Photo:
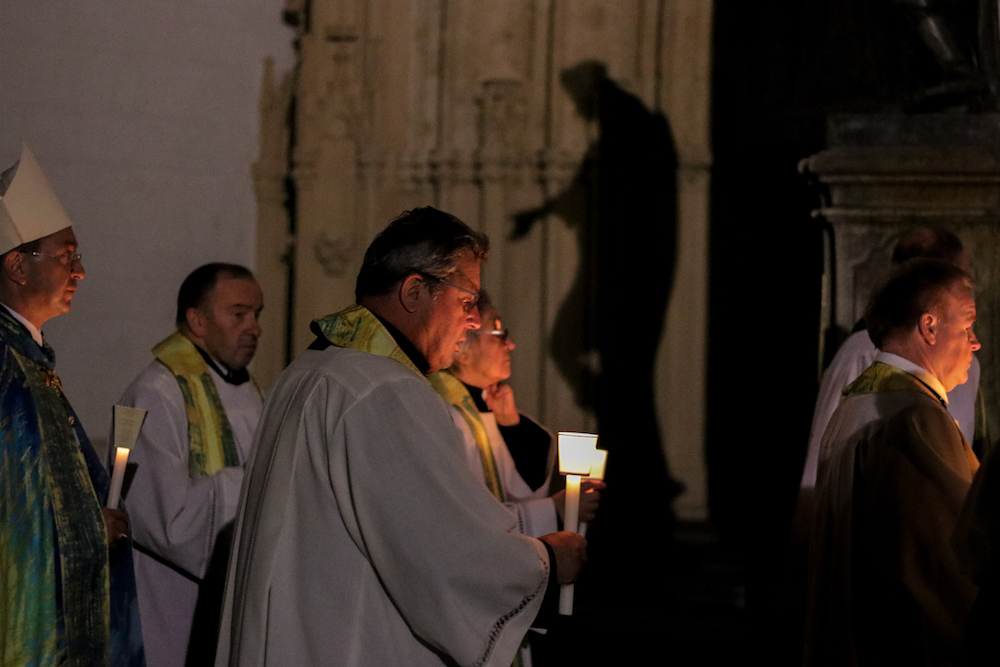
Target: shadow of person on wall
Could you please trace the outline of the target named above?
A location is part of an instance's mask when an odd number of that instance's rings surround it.
[[[591,589],[609,604],[631,606],[631,600],[621,598],[621,577],[635,566],[636,551],[622,547],[653,531],[669,539],[673,518],[670,502],[684,487],[670,477],[659,434],[654,393],[654,368],[675,271],[677,214],[676,174],[677,157],[668,120],[661,112],[648,110],[641,101],[609,78],[604,63],[586,60],[562,71],[559,79],[583,120],[596,123],[598,136],[590,145],[571,184],[538,207],[515,214],[513,240],[526,236],[536,222],[553,213],[576,232],[579,254],[578,271],[570,291],[559,308],[548,348],[561,375],[572,388],[577,404],[595,413],[600,447],[609,450],[606,491],[598,517],[589,531]]]

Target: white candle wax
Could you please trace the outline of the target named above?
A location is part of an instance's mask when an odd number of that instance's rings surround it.
[[[566,477],[566,488],[564,522],[564,529],[571,532],[577,532],[578,528],[579,507],[581,476],[569,473]],[[560,591],[559,614],[564,615],[573,615],[574,584],[562,584]]]
[[[129,449],[124,447],[117,447],[116,453],[107,505],[110,509],[117,509],[119,502],[129,453]]]

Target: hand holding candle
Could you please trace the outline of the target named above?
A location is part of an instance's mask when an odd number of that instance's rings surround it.
[[[116,448],[116,454],[111,479],[111,484],[108,496],[107,507],[116,510],[119,502],[130,449],[134,446],[146,415],[145,409],[116,405],[113,409],[113,444]]]
[[[590,472],[584,479],[584,485],[589,481],[597,481],[602,482],[604,478],[608,452],[605,450],[595,449],[593,455]],[[587,525],[586,520],[579,525],[579,533],[585,536],[587,529]],[[605,488],[602,483],[599,488]],[[584,498],[588,495],[585,493]]]

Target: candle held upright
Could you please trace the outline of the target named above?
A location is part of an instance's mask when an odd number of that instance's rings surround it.
[[[564,530],[578,532],[580,485],[582,476],[589,475],[596,450],[597,435],[572,432],[558,432],[558,444],[560,473],[567,476],[564,523]],[[574,589],[573,584],[563,584],[560,591],[559,613],[563,615],[572,615]]]
[[[117,509],[119,503],[130,449],[134,446],[137,439],[147,412],[145,409],[116,405],[113,408],[113,444],[116,448],[116,454],[111,479],[111,483],[106,506],[112,509]]]

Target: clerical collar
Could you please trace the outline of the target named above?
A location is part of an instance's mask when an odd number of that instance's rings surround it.
[[[375,316],[391,335],[401,350],[411,361],[414,365],[423,375],[427,375],[430,369],[429,363],[426,358],[399,330],[386,320],[377,314],[373,312]]]
[[[891,365],[913,376],[917,379],[936,395],[944,406],[948,407],[948,398],[946,390],[941,383],[935,376],[919,365],[909,360],[898,355],[882,351],[878,351],[875,358],[876,361]]]
[[[485,390],[462,382],[471,396],[477,408],[481,412],[491,412],[490,408],[487,405],[483,397]]]
[[[215,361],[208,352],[196,345],[196,349],[208,365],[228,384],[239,386],[249,380],[249,374],[246,368],[235,370],[223,370],[224,365]]]
[[[19,313],[5,304],[0,303],[13,317],[25,327],[35,342],[41,347],[44,345],[42,335],[39,329],[36,327]]]

